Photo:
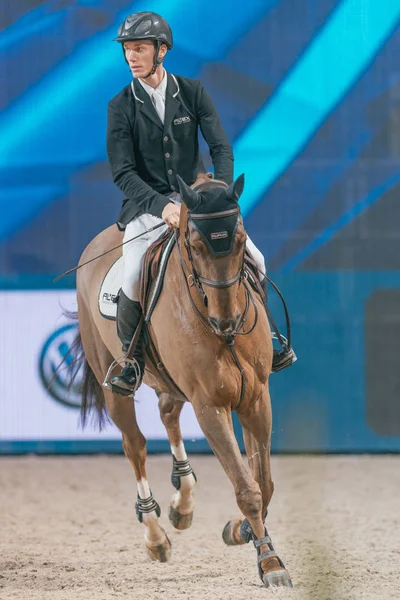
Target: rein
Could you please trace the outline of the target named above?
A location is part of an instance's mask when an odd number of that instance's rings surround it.
[[[57,282],[65,276],[71,273],[76,271],[82,267],[98,259],[130,242],[159,228],[166,224],[163,222],[152,227],[146,231],[141,233],[134,237],[129,239],[114,247],[79,265],[75,267],[68,270],[53,280],[53,284]]]

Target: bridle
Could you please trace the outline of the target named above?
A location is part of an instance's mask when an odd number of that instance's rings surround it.
[[[230,210],[202,214],[194,213],[188,210],[186,220],[184,238],[184,244],[189,259],[190,267],[187,264],[179,248],[180,253],[181,263],[188,274],[187,280],[190,287],[195,286],[203,298],[204,307],[208,307],[208,300],[203,285],[219,289],[225,289],[230,287],[239,281],[239,285],[245,276],[244,263],[245,248],[243,252],[240,268],[233,278],[226,280],[211,280],[200,275],[195,266],[190,242],[189,229],[190,220],[194,222],[206,219],[219,219],[240,214],[240,207],[238,206]],[[203,191],[210,187],[210,182],[205,182],[194,188],[195,192]],[[227,187],[226,183],[220,183],[218,187]]]
[[[226,280],[212,280],[205,278],[199,274],[195,266],[190,242],[189,229],[189,225],[190,221],[196,222],[206,219],[219,219],[240,214],[240,207],[238,206],[235,208],[213,213],[199,214],[188,211],[186,221],[184,237],[184,243],[187,253],[190,265],[190,272],[188,278],[189,283],[191,288],[194,284],[202,296],[205,307],[208,307],[208,300],[203,285],[219,289],[225,289],[230,287],[239,281],[239,286],[245,275],[244,268],[244,249],[240,268],[233,278]],[[210,187],[210,182],[205,182],[194,188],[195,192],[203,191]],[[227,184],[218,184],[218,187],[227,187]]]
[[[179,244],[179,239],[177,244],[180,256],[182,269],[185,273],[185,278],[188,288],[195,287],[202,297],[204,306],[208,308],[208,302],[207,295],[203,286],[206,286],[218,289],[226,289],[238,282],[240,286],[243,282],[247,282],[247,273],[245,269],[245,245],[244,243],[240,267],[236,274],[231,278],[227,280],[211,280],[202,276],[196,268],[190,243],[189,228],[190,221],[197,222],[195,221],[218,219],[237,215],[239,218],[240,210],[239,204],[237,207],[228,210],[211,213],[198,214],[188,210],[186,220],[184,236],[184,243],[190,266],[190,268],[183,256]],[[198,314],[209,324],[213,332],[223,337],[231,339],[240,334],[247,334],[254,329],[255,323],[249,332],[243,333],[239,331],[243,326],[247,316],[250,304],[249,299],[251,292],[249,286],[245,285],[249,293],[246,293],[246,307],[241,319],[235,330],[228,335],[218,334],[211,326],[208,321],[201,312],[197,310]],[[211,182],[205,182],[194,188],[196,192],[203,191],[213,185]],[[228,187],[224,182],[220,184],[214,184],[215,187]],[[256,309],[256,321],[257,319],[257,310],[255,301],[253,299],[253,303]]]
[[[234,347],[236,335],[249,335],[254,329],[258,321],[258,308],[248,281],[248,275],[245,264],[245,244],[243,244],[243,252],[239,270],[233,277],[227,280],[211,280],[202,276],[195,267],[193,256],[190,244],[189,227],[190,221],[205,219],[215,219],[239,215],[240,207],[218,212],[205,214],[195,214],[188,210],[185,227],[184,238],[184,243],[190,265],[185,260],[180,247],[178,230],[175,231],[176,243],[180,257],[180,262],[189,297],[195,311],[201,320],[212,333],[220,336],[227,343],[234,360],[241,374],[242,384],[240,398],[237,409],[244,397],[246,382],[245,374]],[[207,309],[208,303],[207,296],[203,286],[219,289],[227,289],[236,283],[244,285],[246,304],[235,330],[227,334],[220,334],[213,328],[209,321],[198,308],[192,296],[190,289],[195,287],[202,297],[204,305]],[[248,331],[243,331],[245,323],[249,313],[250,304],[253,305],[255,314],[253,323]],[[210,186],[209,181],[195,188],[195,191],[203,190]],[[225,183],[220,186],[225,188]]]
[[[194,284],[203,296],[205,306],[207,307],[207,297],[204,290],[203,285],[219,289],[223,289],[233,286],[237,281],[241,282],[244,276],[244,249],[240,268],[233,278],[226,280],[212,280],[202,277],[198,272],[195,266],[190,244],[189,231],[189,221],[191,220],[195,222],[198,220],[207,219],[217,219],[237,215],[239,214],[240,210],[239,205],[237,208],[209,214],[191,214],[188,210],[185,232],[185,246],[191,267],[192,272],[190,276],[193,280]]]

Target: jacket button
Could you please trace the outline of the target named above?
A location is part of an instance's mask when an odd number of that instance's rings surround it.
[[[167,159],[170,158],[170,153],[166,153],[165,156]]]
[[[171,190],[174,191],[176,190],[174,189],[176,189],[174,185],[171,185]]]
[[[169,140],[168,136],[166,136],[163,138],[164,142],[167,142]]]
[[[170,168],[168,171],[169,176],[170,175],[174,174],[173,173],[173,172]]]

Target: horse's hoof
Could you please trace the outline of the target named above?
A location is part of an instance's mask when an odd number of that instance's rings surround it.
[[[265,587],[281,587],[294,588],[290,577],[288,572],[285,568],[284,570],[274,571],[267,573],[263,573],[263,582]]]
[[[222,538],[226,545],[232,546],[245,544],[245,541],[241,538],[240,533],[240,526],[242,521],[240,519],[236,519],[228,522],[225,526],[222,533]]]
[[[191,526],[193,518],[193,512],[189,513],[191,514],[184,515],[180,513],[171,505],[169,507],[169,519],[174,528],[178,530],[186,530]]]
[[[171,555],[171,543],[167,535],[165,541],[161,544],[153,543],[146,541],[146,548],[148,556],[154,561],[164,562],[168,561]]]

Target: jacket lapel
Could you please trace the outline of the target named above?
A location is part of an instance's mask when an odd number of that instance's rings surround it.
[[[162,131],[163,125],[153,104],[149,95],[135,78],[133,81],[132,90],[135,100],[139,106],[141,113],[151,120],[154,124],[158,126]]]
[[[167,73],[168,80],[167,81],[166,98],[165,109],[164,128],[164,132],[168,129],[180,105],[179,96],[180,98],[179,90],[179,86],[177,80],[171,75]]]

